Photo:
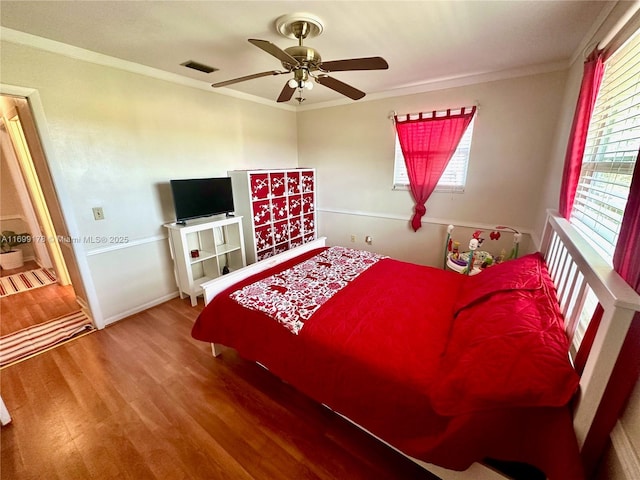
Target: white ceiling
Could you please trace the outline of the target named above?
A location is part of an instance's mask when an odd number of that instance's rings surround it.
[[[260,72],[283,68],[277,59],[249,43],[248,38],[268,40],[283,49],[297,42],[279,35],[275,28],[275,20],[286,13],[307,12],[321,18],[325,32],[304,42],[319,51],[324,61],[358,57],[381,56],[389,62],[389,69],[378,71],[337,72],[332,76],[373,96],[401,94],[442,82],[487,76],[508,76],[514,71],[557,68],[568,64],[573,56],[582,54],[587,41],[614,3],[609,1],[445,1],[177,1],[0,1],[1,26],[201,81],[203,85]],[[274,102],[289,75],[259,78],[225,87]],[[306,96],[304,105],[353,101],[317,84]],[[179,65],[190,59],[218,68],[217,72],[205,74]]]

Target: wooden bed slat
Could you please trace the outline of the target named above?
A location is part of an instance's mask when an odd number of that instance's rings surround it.
[[[559,294],[559,298],[561,301],[561,306],[563,306],[563,299],[566,295],[566,289],[567,285],[570,275],[571,270],[577,266],[573,263],[571,257],[566,254],[560,272],[559,277],[556,284],[558,289]]]
[[[577,266],[575,264],[571,264],[568,271],[562,286],[559,292],[561,310],[565,316],[570,309],[571,304],[574,300],[573,295],[575,287],[577,282],[578,272]]]
[[[551,236],[551,242],[548,253],[546,257],[547,265],[549,271],[552,278],[555,274],[557,267],[558,260],[560,247],[559,238],[555,235],[550,234]]]
[[[573,288],[578,287],[572,291],[573,297],[571,303],[567,305],[567,311],[563,313],[565,320],[565,326],[570,342],[573,343],[575,335],[582,312],[584,308],[587,289],[587,285],[583,275],[578,270],[575,278]],[[578,345],[576,345],[575,347],[577,351]]]

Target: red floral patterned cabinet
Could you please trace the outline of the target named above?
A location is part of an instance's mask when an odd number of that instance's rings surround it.
[[[315,186],[315,169],[283,169],[281,170],[239,170],[227,172],[232,179],[235,211],[237,215],[243,216],[247,263],[253,263],[307,242],[316,239]]]

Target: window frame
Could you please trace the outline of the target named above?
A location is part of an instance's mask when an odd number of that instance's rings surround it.
[[[473,117],[461,139],[459,145],[442,175],[433,193],[464,193],[466,185],[471,148],[475,123],[477,116],[477,109],[476,113]],[[408,175],[406,170],[406,166],[397,133],[394,132],[395,142],[393,177],[393,182],[392,186],[393,190],[409,190],[410,188]],[[453,178],[460,177],[461,179],[460,183],[441,183],[443,179]],[[447,110],[436,112],[436,115],[441,114],[445,114]],[[411,119],[421,114],[410,114]],[[457,171],[451,172],[452,169]]]

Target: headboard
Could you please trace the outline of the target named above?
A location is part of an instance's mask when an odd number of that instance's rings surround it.
[[[554,211],[549,211],[541,243],[540,250],[544,256],[550,272],[556,286],[561,309],[565,317],[567,333],[572,342],[572,357],[574,357],[578,347],[575,333],[580,322],[584,323],[590,312],[585,312],[585,300],[590,290],[602,307],[604,312],[582,374],[579,394],[574,412],[574,426],[580,447],[582,447],[591,426],[635,312],[640,311],[640,297],[613,269],[577,231],[569,222]]]

